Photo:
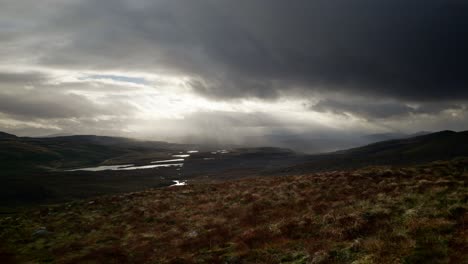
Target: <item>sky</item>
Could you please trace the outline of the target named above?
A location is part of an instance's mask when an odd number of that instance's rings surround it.
[[[113,135],[176,142],[282,146],[309,152],[326,151],[368,143],[370,134],[409,134],[421,131],[468,130],[468,2],[461,0],[380,0],[297,0],[293,1],[273,0],[95,0],[0,0],[0,130],[24,136],[83,134]]]

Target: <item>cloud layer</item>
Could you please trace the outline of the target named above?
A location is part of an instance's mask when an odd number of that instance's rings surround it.
[[[243,127],[233,116],[249,116],[249,128],[238,133],[243,136],[284,131],[293,134],[331,129],[344,131],[350,127],[361,134],[385,131],[455,129],[466,129],[458,123],[467,121],[468,77],[466,73],[468,57],[468,3],[460,0],[392,1],[352,0],[299,0],[295,1],[265,0],[244,1],[208,0],[193,1],[189,0],[101,0],[47,0],[38,5],[34,0],[16,1],[0,0],[0,110],[3,129],[31,134],[35,127],[48,127],[69,132],[97,132],[93,122],[99,122],[103,133],[124,133],[156,123],[174,127],[181,119],[195,127],[204,127],[207,121],[233,128]],[[288,130],[289,120],[303,120],[302,124]],[[278,121],[273,124],[262,122],[265,116]]]

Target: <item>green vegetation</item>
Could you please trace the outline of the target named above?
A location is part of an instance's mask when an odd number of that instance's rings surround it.
[[[1,257],[7,262],[56,263],[356,263],[468,263],[468,231],[466,227],[468,218],[468,193],[466,182],[468,175],[468,159],[458,159],[404,167],[373,166],[350,171],[307,173],[281,177],[262,177],[211,184],[191,185],[102,197],[52,206],[47,206],[0,218]]]

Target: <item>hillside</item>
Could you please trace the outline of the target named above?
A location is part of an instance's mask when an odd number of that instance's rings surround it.
[[[61,202],[92,197],[100,195],[139,191],[147,189],[172,185],[174,180],[189,180],[195,182],[203,182],[255,176],[264,171],[299,164],[305,157],[290,150],[274,148],[251,148],[223,150],[213,149],[209,147],[152,141],[143,141],[125,138],[87,135],[38,138],[18,137],[4,133],[0,139],[0,215],[4,209],[8,211],[16,207]],[[133,164],[137,167],[151,165],[147,169],[113,171],[114,170],[92,171],[74,171],[69,169],[115,165]],[[173,156],[182,153],[183,168],[171,166],[150,168],[160,162],[175,160]],[[187,155],[189,150],[197,150]]]
[[[260,176],[271,177],[281,175],[294,175],[313,172],[353,169],[371,165],[408,165],[437,160],[445,160],[460,156],[468,156],[468,141],[467,132],[458,132],[445,131],[406,139],[385,141],[344,151],[319,155],[304,155],[287,149],[271,148],[245,148],[229,149],[229,151],[204,149],[200,146],[173,144],[162,142],[141,141],[124,138],[86,135],[82,136],[67,136],[47,138],[32,138],[18,137],[4,133],[0,138],[0,206],[13,207],[28,205],[61,202],[92,197],[100,195],[139,191],[149,188],[164,187],[173,184],[173,180],[185,180],[191,183],[207,183]],[[184,158],[183,170],[173,167],[126,171],[67,171],[69,169],[107,165],[129,164],[146,165],[159,160],[171,160],[174,153],[187,151],[196,147],[201,151]]]
[[[16,138],[16,136],[14,135],[3,132],[0,131],[0,139],[9,139]]]
[[[17,137],[0,131],[0,164],[3,169],[1,173],[20,174],[25,171],[50,170],[97,165],[102,163],[113,164],[150,160],[170,151],[181,151],[195,146],[153,141],[143,141],[125,138],[88,135],[39,138]],[[325,154],[310,155],[305,164],[300,164],[298,168],[317,171],[326,170],[354,168],[367,165],[400,164],[413,164],[468,155],[468,131],[463,132],[443,131],[409,138],[384,141],[361,147]],[[273,148],[267,148],[267,152],[277,151]],[[248,155],[244,155],[244,159],[248,160]]]
[[[164,142],[148,141],[142,141],[125,138],[115,137],[109,137],[89,135],[40,138],[19,137],[1,132],[0,137],[0,164],[2,167],[2,173],[17,174],[21,174],[25,171],[50,170],[65,168],[95,165],[112,158],[129,157],[132,161],[145,158],[163,152],[170,150],[180,150],[184,148],[184,145],[172,144]]]
[[[288,168],[287,171],[293,170],[300,171],[318,171],[357,168],[364,166],[375,165],[408,165],[439,160],[449,159],[464,156],[468,156],[468,131],[461,132],[445,131],[444,131],[408,138],[384,141],[375,143],[361,147],[326,154],[316,155],[311,155],[308,161],[304,164],[299,165],[293,168]]]
[[[6,263],[43,263],[47,262],[60,263],[464,263],[468,260],[467,199],[468,158],[400,168],[382,167],[371,167],[350,171],[340,171],[321,173],[308,173],[285,177],[265,177],[212,184],[192,185],[149,190],[43,207],[0,219],[0,257]]]

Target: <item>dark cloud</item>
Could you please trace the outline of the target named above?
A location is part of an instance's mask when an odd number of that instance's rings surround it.
[[[48,76],[42,73],[34,72],[0,72],[0,85],[24,84],[28,84],[44,82],[44,81],[48,80]]]
[[[467,119],[468,83],[467,65],[468,57],[468,2],[459,0],[376,1],[372,0],[263,0],[241,1],[215,0],[99,0],[45,0],[39,5],[33,0],[0,1],[0,114],[22,120],[51,119],[40,123],[40,129],[48,129],[47,124],[67,130],[104,132],[131,131],[152,117],[165,104],[164,99],[149,97],[166,96],[166,87],[177,86],[189,96],[193,96],[187,87],[210,102],[225,101],[232,106],[243,99],[276,100],[319,101],[312,106],[306,106],[303,113],[289,113],[299,120],[309,113],[304,124],[291,124],[279,109],[263,109],[263,114],[254,109],[242,109],[237,113],[189,113],[203,110],[187,103],[188,114],[174,113],[178,121],[166,121],[161,127],[169,126],[168,134],[184,130],[180,138],[193,131],[201,138],[222,138],[253,134],[261,138],[275,131],[279,134],[301,135],[320,126],[310,121],[316,112],[329,113],[324,119],[329,126],[347,130],[343,121],[349,114],[363,118],[352,125],[366,131],[379,127],[408,130],[462,128]],[[99,114],[115,116],[105,122],[98,119]],[[151,76],[162,76],[160,85]],[[129,115],[141,111],[132,118],[139,122],[133,122]],[[154,87],[154,94],[146,91]],[[164,76],[171,80],[165,83]]]
[[[81,95],[73,94],[49,93],[45,94],[42,93],[38,94],[35,90],[14,95],[4,94],[0,94],[0,113],[8,114],[20,119],[32,119],[39,118],[43,119],[66,118],[80,118],[84,117],[91,118],[97,117],[101,115],[122,115],[126,113],[130,113],[135,110],[131,105],[123,103],[113,102],[107,102],[101,105],[98,104]]]
[[[195,79],[188,82],[188,85],[198,93],[207,97],[216,98],[247,98],[251,97],[269,99],[277,98],[279,95],[279,90],[272,81],[266,80],[242,79],[237,80],[221,79],[215,79],[211,79],[199,80]]]
[[[387,102],[369,101],[340,101],[329,99],[325,99],[311,106],[310,109],[319,112],[326,112],[343,115],[352,114],[369,119],[392,118],[400,118],[412,114],[416,114],[437,115],[443,111],[448,110],[457,110],[464,109],[464,105],[460,104],[442,103],[425,103],[418,105],[412,105],[404,102],[394,101]]]
[[[66,9],[50,21],[51,30],[62,32],[73,32],[68,43],[48,54],[43,54],[42,62],[46,64],[88,67],[130,67],[165,70],[198,76],[212,85],[194,85],[195,90],[207,96],[224,98],[243,97],[274,97],[287,91],[292,86],[317,91],[329,90],[419,101],[468,98],[466,66],[468,39],[468,2],[459,0],[393,1],[351,0],[300,0],[296,1],[264,0],[238,2],[205,0],[201,1],[83,1]],[[270,85],[279,81],[281,85]]]
[[[414,110],[414,109],[406,105],[397,102],[389,103],[364,103],[362,102],[358,103],[344,102],[327,99],[319,102],[311,107],[311,110],[321,112],[331,112],[337,114],[353,114],[364,117],[369,118],[387,118],[397,116],[405,115],[409,113]]]

